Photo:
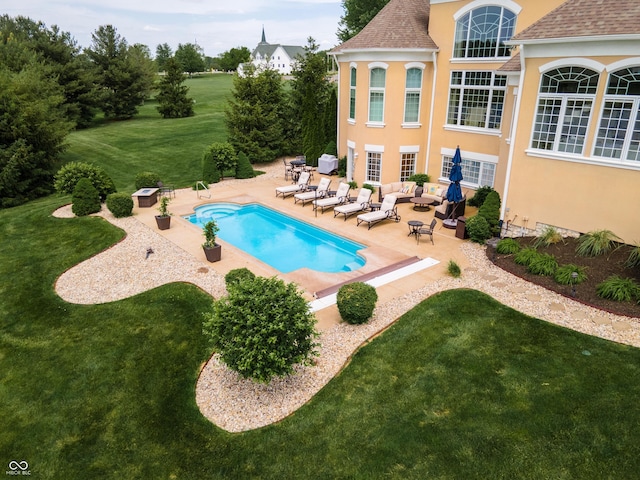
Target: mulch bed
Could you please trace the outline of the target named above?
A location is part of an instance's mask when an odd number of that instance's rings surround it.
[[[596,286],[612,275],[618,275],[622,277],[633,278],[640,284],[640,268],[625,268],[624,264],[628,258],[632,247],[628,245],[623,245],[608,254],[596,257],[581,257],[576,254],[577,238],[565,238],[562,242],[542,248],[538,248],[538,252],[552,254],[557,260],[559,265],[572,264],[586,267],[587,280],[576,286],[576,300],[606,311],[621,315],[640,318],[640,305],[634,302],[617,302],[600,298],[596,293]],[[571,286],[557,284],[552,277],[536,275],[527,272],[526,267],[516,264],[513,260],[513,255],[504,255],[496,254],[493,260],[494,248],[488,247],[486,251],[488,257],[495,265],[528,281],[568,297],[572,297]],[[533,237],[522,237],[517,239],[523,247],[530,246],[537,239]]]

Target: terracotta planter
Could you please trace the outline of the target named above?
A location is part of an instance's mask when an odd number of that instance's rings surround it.
[[[161,230],[165,230],[170,228],[170,224],[171,218],[170,216],[155,216],[158,228]]]
[[[216,246],[210,247],[203,247],[204,252],[206,257],[209,262],[216,262],[221,260],[221,245],[217,244],[214,245]]]

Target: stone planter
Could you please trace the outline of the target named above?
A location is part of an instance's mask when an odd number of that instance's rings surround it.
[[[211,262],[216,262],[221,260],[221,245],[217,244],[216,244],[212,247],[203,247],[203,250],[208,261]]]
[[[159,230],[165,230],[170,228],[170,224],[171,218],[170,216],[155,216],[156,222]]]

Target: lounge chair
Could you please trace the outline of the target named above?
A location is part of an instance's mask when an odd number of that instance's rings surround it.
[[[369,207],[370,198],[372,193],[370,189],[365,188],[361,188],[361,189],[355,202],[346,204],[340,205],[334,208],[334,218],[343,213],[345,222],[350,215],[364,211]]]
[[[284,198],[290,195],[301,192],[305,191],[307,189],[309,180],[309,174],[306,172],[302,172],[299,177],[296,184],[279,187],[276,188],[276,197],[280,195]]]
[[[320,181],[316,189],[294,194],[294,199],[296,203],[301,200],[303,207],[307,201],[312,201],[318,199],[324,198],[327,194],[331,181],[330,179],[323,177]]]
[[[417,243],[419,243],[421,234],[422,235],[428,235],[430,238],[433,245],[434,243],[433,238],[433,234],[438,221],[434,218],[429,226],[430,227],[423,227],[416,230],[416,235]]]
[[[348,196],[350,188],[349,184],[341,182],[335,195],[336,196],[324,198],[313,201],[314,209],[320,208],[322,214],[325,208],[331,208],[348,202]]]
[[[358,215],[357,220],[357,227],[362,223],[367,223],[369,230],[374,224],[387,219],[392,219],[397,222],[400,221],[400,217],[397,213],[397,209],[396,205],[397,199],[394,195],[386,194],[384,198],[379,210],[374,211]]]

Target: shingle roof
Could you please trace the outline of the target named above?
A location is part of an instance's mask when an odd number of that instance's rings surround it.
[[[569,0],[513,37],[510,43],[519,41],[564,38],[622,35],[640,35],[640,1],[636,0]]]
[[[333,49],[331,53],[339,53],[346,50],[375,49],[439,49],[428,33],[429,20],[429,0],[391,0],[357,35]]]
[[[500,67],[497,71],[502,73],[517,72],[521,72],[521,64],[520,53],[518,53],[512,57]]]

